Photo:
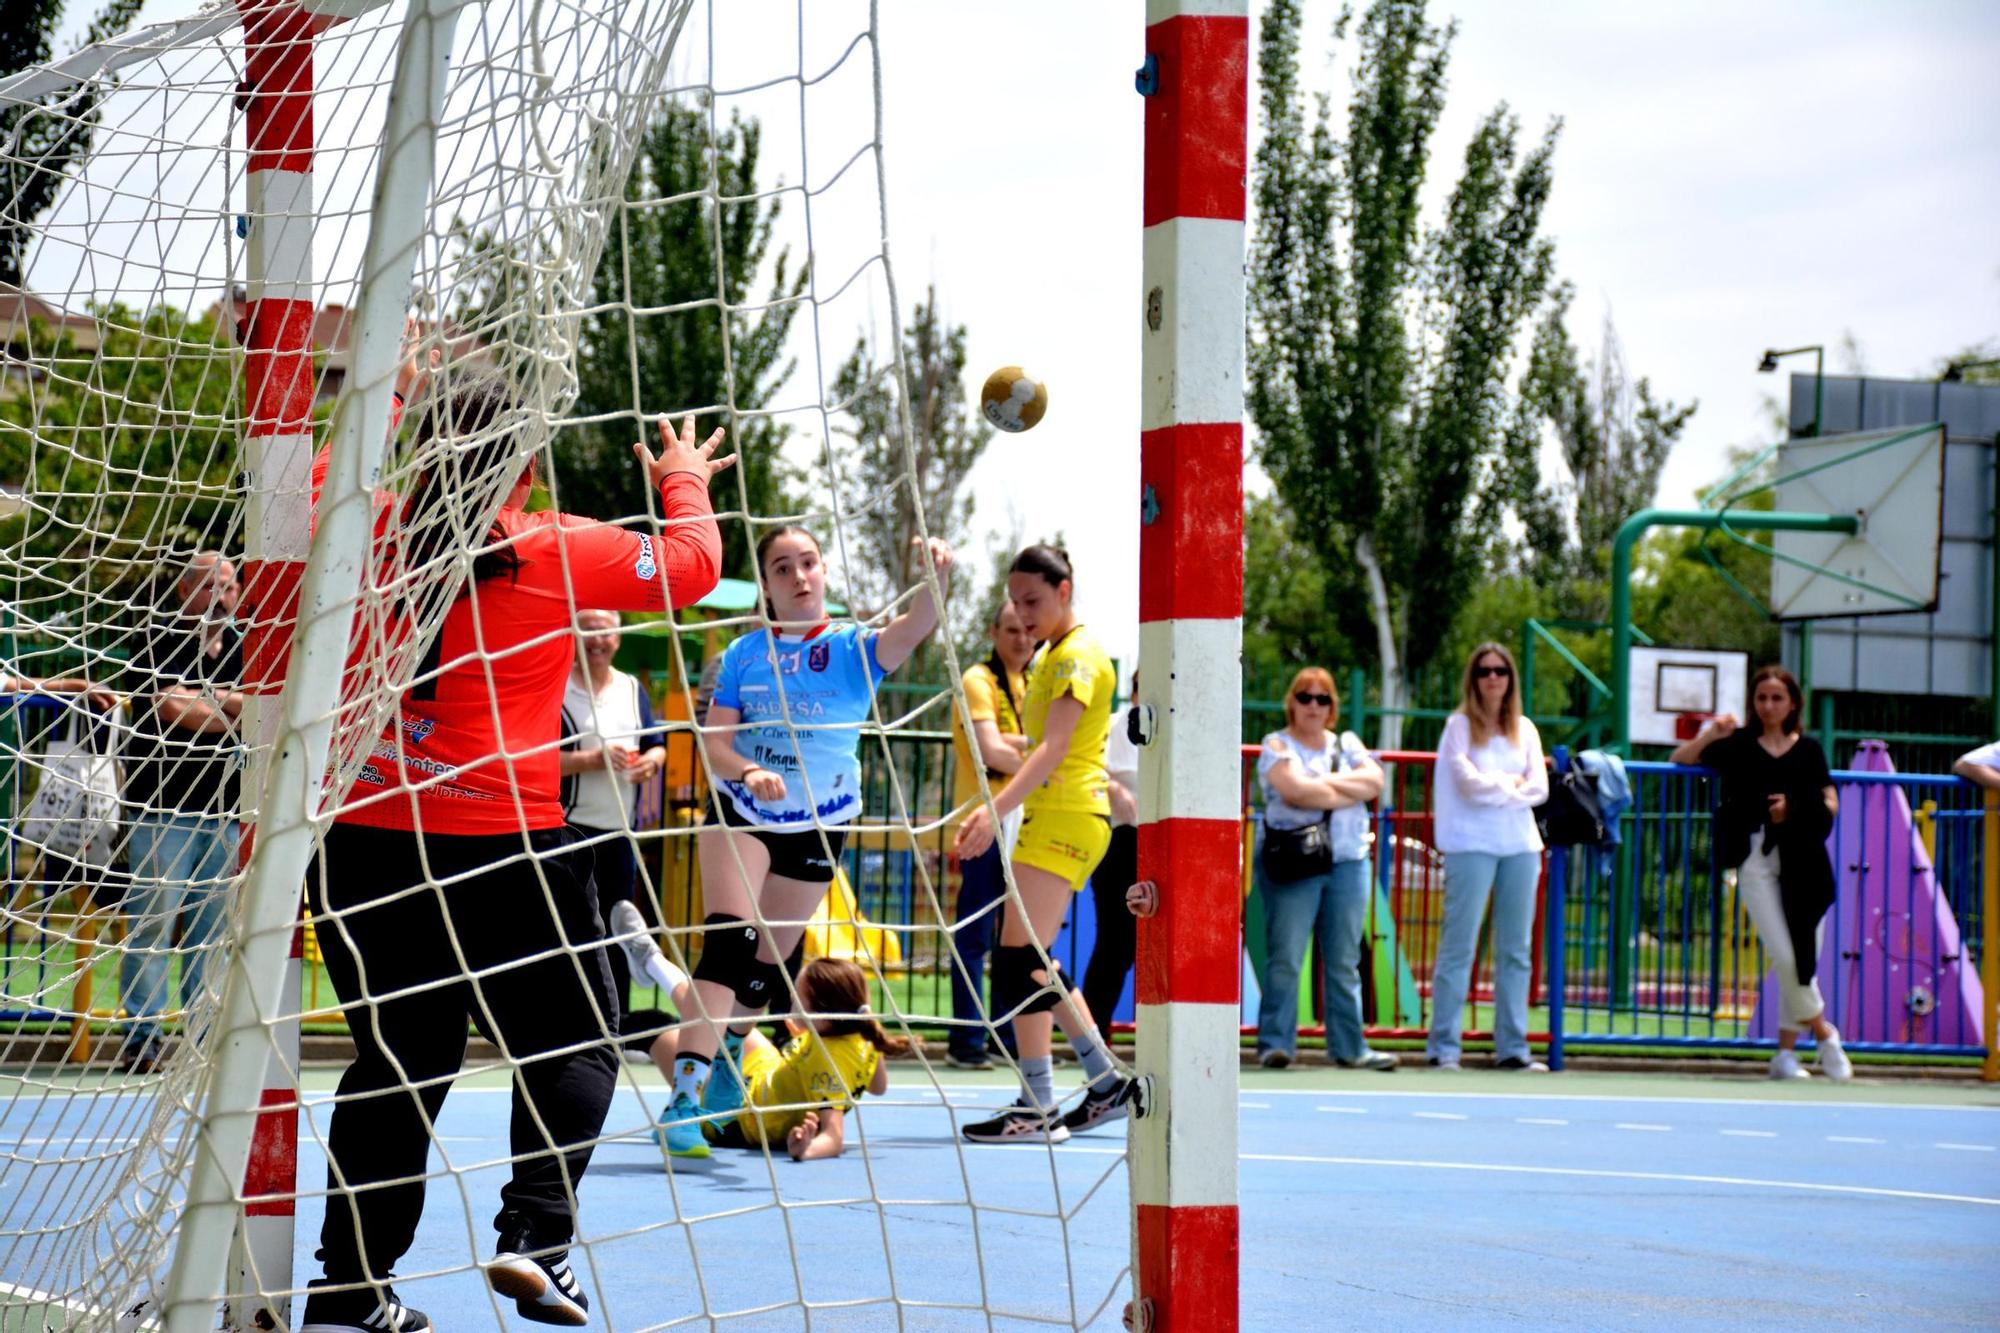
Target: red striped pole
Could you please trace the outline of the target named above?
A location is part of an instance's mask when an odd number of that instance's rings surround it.
[[[247,424],[244,443],[248,493],[243,589],[245,634],[243,732],[254,756],[267,756],[278,731],[280,704],[311,528],[309,473],[315,444],[310,417],[315,389],[312,335],[316,301],[312,270],[313,196],[313,43],[325,23],[289,0],[238,0],[245,36],[243,107],[247,145],[246,306],[241,315]],[[286,1017],[270,1032],[271,1049],[243,1183],[246,1200],[233,1249],[230,1288],[233,1293],[280,1292],[291,1286],[297,1182],[299,1022],[302,929],[295,932],[283,991]],[[289,1297],[256,1296],[230,1301],[223,1318],[226,1330],[289,1327]],[[242,785],[246,796],[263,791],[263,763],[254,762]],[[255,828],[246,828],[240,856],[247,867]]]
[[[1157,718],[1156,738],[1142,753],[1139,874],[1157,886],[1157,914],[1138,923],[1137,1068],[1152,1081],[1151,1102],[1132,1128],[1136,1291],[1127,1322],[1155,1333],[1232,1330],[1238,1326],[1237,1112],[1240,925],[1240,656],[1242,589],[1242,387],[1249,43],[1248,0],[1147,0],[1143,225],[1140,643],[1144,697]]]

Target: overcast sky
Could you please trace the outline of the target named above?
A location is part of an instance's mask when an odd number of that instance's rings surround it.
[[[1686,504],[1734,446],[1770,438],[1766,398],[1782,386],[1754,369],[1763,347],[1827,343],[1830,370],[1849,368],[1837,348],[1850,335],[1873,374],[1930,374],[1941,356],[2000,333],[2000,4],[1968,0],[1923,4],[1726,1],[1633,6],[1586,0],[1461,0],[1433,5],[1434,17],[1461,20],[1431,175],[1433,206],[1449,187],[1471,126],[1498,101],[1510,103],[1530,138],[1556,116],[1564,122],[1544,231],[1556,240],[1560,273],[1576,286],[1573,336],[1593,349],[1607,313],[1615,319],[1629,366],[1666,398],[1702,404],[1663,480],[1661,503]],[[1051,409],[1035,432],[997,439],[973,478],[980,530],[1018,527],[1031,539],[1062,531],[1078,564],[1081,609],[1115,654],[1128,661],[1136,642],[1140,112],[1130,77],[1143,52],[1141,1],[1007,0],[1004,25],[990,7],[936,0],[882,0],[890,247],[906,307],[933,281],[950,318],[969,326],[973,393],[986,368],[1022,362],[1049,381]],[[1330,0],[1308,14],[1307,79],[1345,99],[1348,66],[1330,61]],[[824,322],[830,358],[847,347],[867,317],[851,308]],[[821,228],[828,254],[869,230],[862,222]],[[147,22],[190,12],[190,0],[152,0]],[[810,12],[851,23],[858,5],[824,3]],[[765,101],[764,116],[798,118],[795,102]],[[824,124],[859,127],[866,108],[848,108]]]

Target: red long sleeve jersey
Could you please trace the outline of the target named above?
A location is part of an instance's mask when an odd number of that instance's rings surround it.
[[[383,733],[363,767],[339,821],[375,827],[473,836],[561,826],[557,746],[564,684],[578,655],[572,622],[577,609],[652,611],[690,606],[715,589],[720,571],[721,541],[703,478],[676,472],[663,479],[660,490],[663,532],[657,537],[574,516],[503,508],[496,522],[519,563],[518,572],[468,584],[451,607],[391,727]],[[392,496],[377,495],[377,560],[388,559]],[[325,451],[314,462],[312,482],[315,507],[328,463]]]

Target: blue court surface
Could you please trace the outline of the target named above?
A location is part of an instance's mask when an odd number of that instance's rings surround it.
[[[1736,1078],[1400,1073],[1386,1077],[1301,1069],[1282,1076],[1246,1071],[1241,1101],[1242,1325],[1245,1329],[1578,1327],[2000,1327],[2000,1095],[1979,1087],[1898,1083],[1780,1086]],[[793,1330],[1119,1328],[1129,1261],[1122,1127],[1107,1126],[1061,1147],[959,1147],[949,1128],[1012,1095],[996,1076],[954,1075],[941,1094],[899,1064],[890,1098],[864,1105],[867,1152],[805,1165],[734,1150],[668,1171],[642,1128],[641,1089],[657,1109],[658,1087],[649,1069],[621,1091],[610,1129],[635,1133],[601,1148],[584,1185],[584,1229],[594,1242],[575,1256],[599,1328]],[[470,1074],[446,1103],[433,1164],[457,1174],[434,1182],[416,1247],[400,1267],[399,1293],[449,1332],[530,1326],[492,1298],[468,1261],[490,1254],[498,1188],[506,1173],[508,1097],[499,1075]],[[54,1133],[82,1145],[106,1104],[56,1098],[0,1119],[0,1147],[32,1153]],[[16,1218],[30,1189],[60,1213],[63,1193],[42,1171],[0,1179],[0,1200]],[[296,1280],[310,1276],[322,1202],[301,1204]],[[315,1189],[325,1166],[307,1132],[300,1183]],[[323,1116],[331,1073],[313,1072],[309,1120]]]

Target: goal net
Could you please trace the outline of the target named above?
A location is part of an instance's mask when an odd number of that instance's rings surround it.
[[[987,794],[953,787],[948,740],[958,663],[941,633],[923,680],[875,683],[859,734],[865,802],[830,894],[809,919],[757,913],[759,926],[864,970],[873,1017],[915,1049],[849,1119],[843,1155],[795,1167],[781,1142],[682,1161],[655,1141],[670,1089],[646,1058],[653,1037],[687,1030],[643,969],[584,1037],[548,1041],[527,992],[590,985],[621,951],[598,926],[613,862],[629,856],[646,924],[675,968],[693,969],[707,946],[696,840],[712,784],[702,742],[703,666],[762,621],[755,542],[779,522],[814,532],[835,572],[828,592],[848,622],[878,627],[919,593],[871,607],[843,589],[861,527],[887,511],[924,518],[912,476],[858,498],[835,442],[876,420],[907,454],[897,302],[885,240],[880,37],[872,4],[849,2],[237,0],[133,31],[0,81],[0,813],[6,851],[0,966],[0,1326],[289,1328],[321,1273],[322,1221],[424,1188],[414,1240],[368,1285],[448,1328],[517,1326],[525,1310],[491,1280],[496,1213],[519,1212],[524,1170],[575,1217],[567,1270],[603,1327],[1113,1327],[1131,1262],[1123,1132],[1064,1149],[967,1146],[957,1131],[1015,1095],[1009,1072],[971,1080],[932,1060],[955,1016],[952,816]],[[513,502],[616,524],[635,579],[663,598],[692,518],[666,510],[630,449],[685,413],[727,429],[741,461],[713,483],[724,579],[696,604],[627,616],[625,663],[662,716],[658,736],[619,731],[601,692],[556,728],[504,718],[552,647],[584,682],[602,575],[566,538],[535,548]],[[612,827],[553,838],[534,796],[584,743],[654,754]],[[420,1120],[422,1161],[381,1176],[332,1139],[341,1112],[350,1127]],[[549,739],[442,758],[424,708],[456,690],[468,734]],[[616,1067],[603,1124],[577,1136],[578,1100],[550,1068]],[[440,926],[434,945],[365,930],[355,891]],[[460,890],[505,882],[556,928],[545,941]],[[374,1033],[396,1079],[358,1091],[342,1070]],[[381,1035],[393,1012],[428,1014],[430,1065]],[[483,814],[422,826],[454,794]],[[498,406],[475,420],[458,412],[484,385]]]

